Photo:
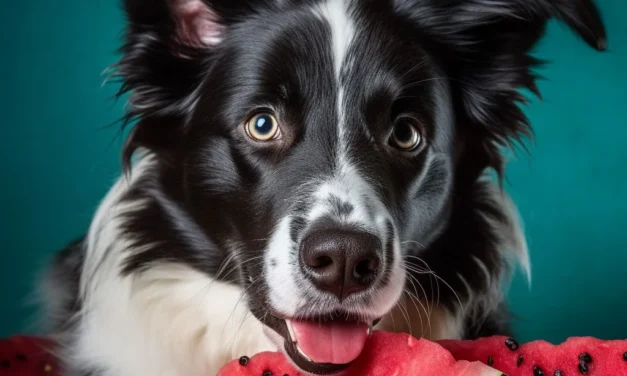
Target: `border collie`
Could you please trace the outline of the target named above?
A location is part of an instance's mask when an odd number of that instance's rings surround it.
[[[504,292],[510,275],[517,264],[530,274],[525,238],[515,210],[500,184],[507,149],[532,132],[520,105],[525,102],[521,88],[538,94],[533,69],[541,62],[529,55],[551,18],[561,19],[594,49],[605,50],[605,31],[598,9],[588,0],[124,0],[128,24],[121,58],[112,71],[121,82],[120,95],[130,95],[125,124],[133,124],[123,151],[124,172],[101,203],[85,236],[59,253],[41,283],[51,334],[58,337],[65,376],[213,376],[224,362],[242,355],[280,348],[300,370],[313,374],[336,374],[359,355],[371,330],[403,331],[433,339],[466,338],[509,332]]]

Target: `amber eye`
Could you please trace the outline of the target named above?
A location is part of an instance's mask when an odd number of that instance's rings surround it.
[[[417,149],[423,143],[423,138],[419,129],[419,125],[416,120],[409,118],[401,118],[395,122],[390,141],[393,146],[403,151],[411,151]]]
[[[276,118],[270,113],[265,112],[256,114],[249,119],[246,123],[246,133],[252,138],[258,141],[268,141],[277,137],[279,133],[279,127]]]

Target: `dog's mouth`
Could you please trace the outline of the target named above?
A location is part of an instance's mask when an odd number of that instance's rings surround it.
[[[284,350],[294,364],[305,372],[318,375],[327,375],[337,373],[343,370],[360,355],[373,328],[379,320],[363,320],[345,313],[340,313],[325,317],[311,317],[304,319],[281,318],[275,315],[276,320],[265,323],[282,337]]]

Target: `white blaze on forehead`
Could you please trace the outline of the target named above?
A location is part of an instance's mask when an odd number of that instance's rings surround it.
[[[349,0],[329,0],[316,8],[316,12],[321,19],[329,24],[331,32],[331,39],[335,72],[338,79],[354,36],[354,25],[352,20],[349,15]]]
[[[337,107],[338,147],[338,165],[341,170],[348,162],[346,156],[346,142],[344,100],[344,89],[340,78],[342,74],[347,72],[350,68],[350,63],[347,58],[355,33],[353,21],[350,16],[349,11],[350,0],[329,0],[316,8],[316,12],[321,19],[329,25],[331,35],[330,39],[334,71],[337,85],[336,102]]]

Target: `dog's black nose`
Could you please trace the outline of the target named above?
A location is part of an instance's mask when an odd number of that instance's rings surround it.
[[[378,254],[381,250],[381,243],[377,236],[363,231],[339,229],[320,229],[309,234],[304,238],[301,244],[300,254],[303,268],[305,273],[319,289],[335,294],[341,300],[354,293],[367,289],[374,281],[379,272],[381,260]]]

